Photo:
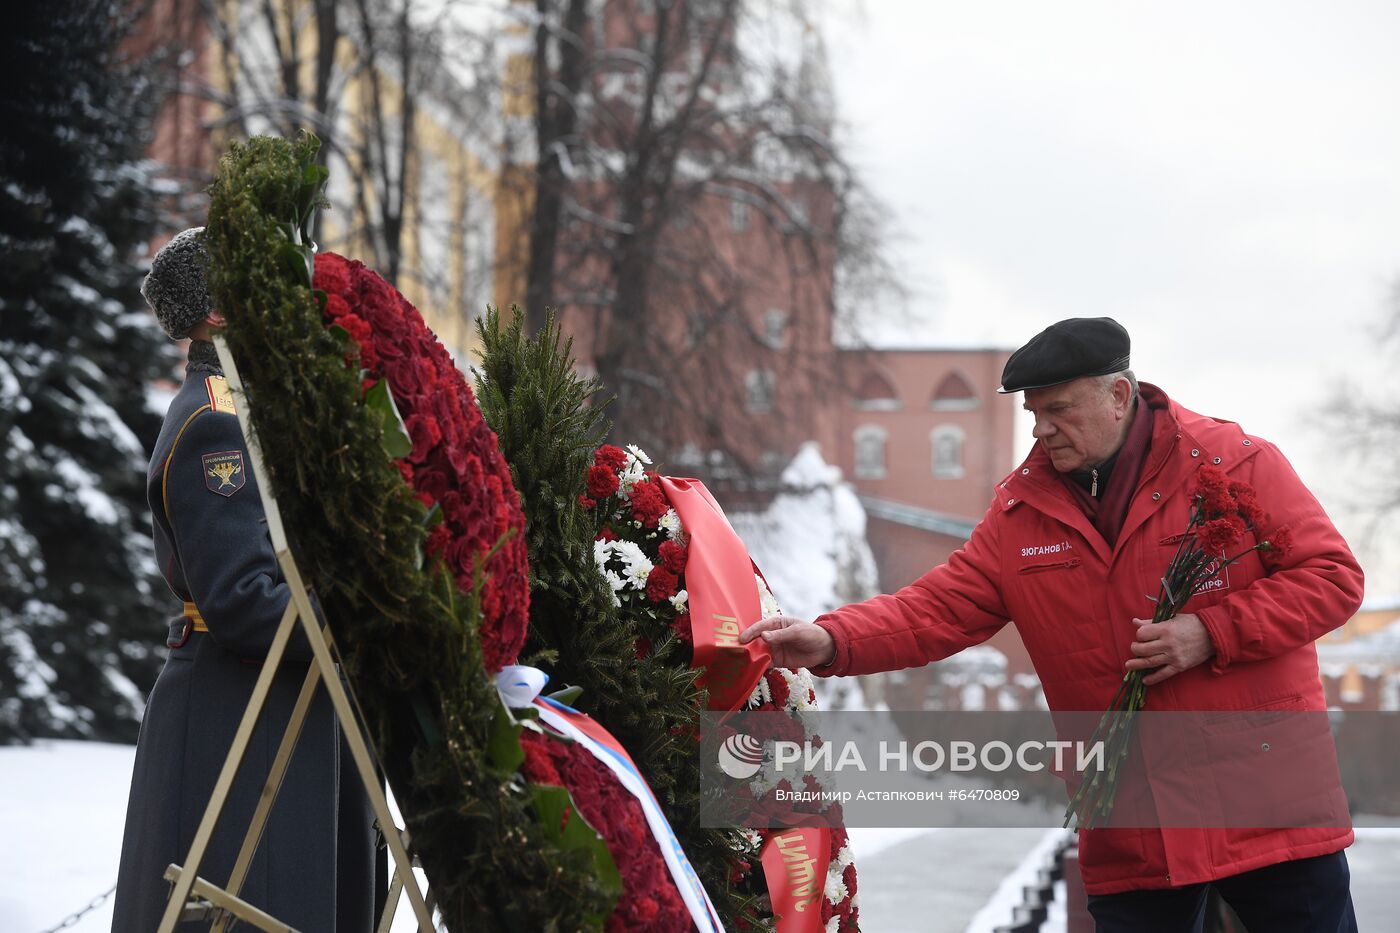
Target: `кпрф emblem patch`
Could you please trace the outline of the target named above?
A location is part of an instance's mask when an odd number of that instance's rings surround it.
[[[245,486],[246,476],[242,452],[236,450],[204,454],[202,460],[206,487],[211,491],[227,497],[231,496]]]

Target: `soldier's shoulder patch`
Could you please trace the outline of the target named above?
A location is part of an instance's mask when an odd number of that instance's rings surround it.
[[[246,471],[242,451],[234,450],[203,454],[202,461],[206,489],[228,498],[246,485]]]
[[[232,392],[224,376],[209,376],[206,381],[206,387],[211,411],[224,414],[236,414]]]

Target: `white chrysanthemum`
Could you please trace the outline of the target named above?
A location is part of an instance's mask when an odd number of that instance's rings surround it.
[[[613,555],[622,562],[622,578],[634,589],[645,589],[646,581],[652,569],[652,563],[636,543],[623,540],[611,542]]]
[[[762,618],[766,619],[781,615],[781,610],[774,596],[761,576],[755,575],[761,606]]]
[[[840,872],[830,871],[827,876],[824,892],[827,899],[834,904],[840,904],[849,894]]]
[[[638,483],[646,479],[645,467],[640,461],[632,459],[619,475],[619,479],[622,495],[629,498],[632,488]]]
[[[796,671],[785,669],[779,669],[780,675],[784,677],[789,689],[789,697],[785,707],[792,711],[817,710],[817,704],[813,698],[814,694],[814,682],[811,674],[804,668]]]
[[[613,554],[612,542],[603,540],[595,540],[593,546],[595,562],[600,569],[606,569],[606,566]]]
[[[658,526],[660,530],[665,532],[668,537],[673,540],[680,539],[685,533],[678,513],[673,508],[668,510],[658,521]]]
[[[630,444],[626,446],[627,452],[635,459],[646,465],[652,465],[653,461],[639,446]]]
[[[772,697],[771,690],[768,684],[766,676],[759,679],[746,704],[747,707],[754,707],[772,702]]]
[[[854,857],[850,845],[844,845],[838,854],[835,863],[842,871],[854,861]]]
[[[670,598],[670,602],[674,610],[678,615],[688,611],[688,593],[686,589],[682,589]]]
[[[839,933],[839,927],[842,918],[838,915],[834,915],[826,923],[823,933]]]
[[[756,848],[762,845],[763,841],[762,837],[757,831],[750,829],[743,829],[740,833],[750,846]]]

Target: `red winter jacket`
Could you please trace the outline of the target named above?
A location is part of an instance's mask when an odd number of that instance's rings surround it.
[[[1256,551],[1228,568],[1224,586],[1194,597],[1185,609],[1200,616],[1217,648],[1214,659],[1148,689],[1153,710],[1326,710],[1313,641],[1351,618],[1363,598],[1363,574],[1344,540],[1277,448],[1230,423],[1186,411],[1154,386],[1142,384],[1142,399],[1155,411],[1152,443],[1116,546],[1110,548],[1073,499],[1040,446],[996,488],[996,498],[966,545],[914,583],[897,592],[838,609],[815,620],[836,639],[835,660],[814,673],[832,677],[922,666],[984,641],[1013,618],[1041,680],[1050,710],[1102,712],[1120,685],[1134,632],[1133,619],[1151,617],[1145,594],[1154,594],[1188,517],[1189,498],[1198,466],[1215,463],[1233,479],[1252,483],[1273,527],[1259,529],[1265,536],[1284,525],[1293,530],[1294,546],[1274,571],[1267,571]],[[1354,837],[1349,825],[1332,828],[1232,829],[1087,829],[1080,834],[1080,861],[1090,894],[1168,887],[1217,879],[1278,862],[1332,853],[1349,846]],[[1334,765],[1329,767],[1319,794],[1341,793]]]

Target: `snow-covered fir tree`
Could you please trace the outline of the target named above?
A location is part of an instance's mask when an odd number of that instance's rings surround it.
[[[0,741],[43,735],[131,740],[139,722],[145,690],[154,679],[172,599],[153,566],[144,476],[147,452],[161,421],[146,405],[147,385],[176,361],[139,295],[146,243],[153,233],[159,188],[152,166],[142,161],[155,96],[139,64],[124,61],[119,45],[127,29],[128,3],[86,0],[12,4],[0,50],[0,388]]]

